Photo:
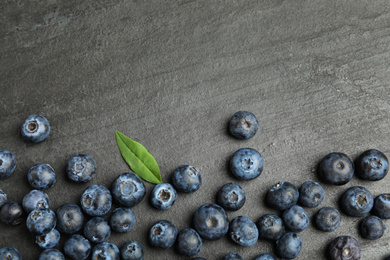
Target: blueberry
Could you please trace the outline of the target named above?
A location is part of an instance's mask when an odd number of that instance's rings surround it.
[[[68,203],[61,206],[56,210],[57,224],[56,228],[61,232],[68,234],[73,234],[77,232],[82,228],[84,220],[84,216],[79,206],[75,204]]]
[[[68,160],[66,170],[68,178],[74,182],[83,183],[87,182],[93,179],[96,174],[96,169],[97,167],[95,162],[93,158],[87,154],[77,154]]]
[[[318,229],[322,231],[329,232],[333,231],[339,227],[341,221],[341,217],[340,212],[336,209],[332,207],[324,207],[319,210],[315,215],[314,220],[316,225]]]
[[[373,210],[373,214],[383,219],[389,219],[390,217],[390,194],[381,194],[375,198],[374,203]]]
[[[182,230],[181,230],[178,235],[176,240],[178,252],[183,255],[188,257],[195,256],[201,249],[202,245],[202,241],[199,235],[194,229],[190,228],[186,228]]]
[[[270,189],[267,193],[266,197],[268,204],[277,209],[282,210],[288,209],[297,203],[299,198],[299,192],[298,190],[292,183],[288,182],[279,182],[270,188]]]
[[[374,201],[372,196],[370,192],[365,188],[360,186],[356,186],[350,188],[345,191],[341,198],[341,204],[343,209],[347,215],[354,217],[360,217],[365,215],[370,212],[373,207]]]
[[[64,247],[64,253],[69,257],[72,259],[77,260],[82,260],[86,259],[89,255],[91,251],[91,245],[89,241],[87,239],[80,235],[76,234],[74,234],[65,242]]]
[[[22,202],[23,208],[27,214],[36,209],[48,209],[49,207],[49,203],[50,203],[48,195],[44,192],[39,190],[32,190],[27,194],[25,195]]]
[[[15,202],[6,202],[0,209],[0,221],[8,225],[17,225],[23,222],[24,221],[24,217],[23,210],[22,206]]]
[[[94,184],[85,189],[80,199],[81,208],[83,209],[85,213],[91,216],[102,216],[109,212],[111,208],[112,204],[112,197],[110,191],[105,187],[101,185]]]
[[[149,241],[152,246],[158,248],[163,248],[161,249],[169,248],[174,244],[177,236],[177,229],[175,225],[171,222],[166,220],[161,220],[157,222],[151,227],[151,228],[149,232]]]
[[[38,260],[65,260],[65,258],[64,256],[59,250],[55,249],[45,249],[40,255]]]
[[[118,248],[115,244],[107,242],[105,242],[95,245],[92,251],[92,259],[96,259],[96,260],[100,259],[115,260],[120,260],[120,252]]]
[[[277,250],[279,254],[282,258],[292,259],[297,257],[299,254],[302,248],[302,240],[298,234],[294,233],[287,233],[281,237],[276,243],[277,247]]]
[[[134,226],[136,221],[135,216],[131,209],[127,208],[116,208],[113,212],[110,218],[110,225],[112,230],[116,232],[122,233],[129,232]]]
[[[100,217],[95,217],[91,219],[84,225],[83,231],[84,235],[87,239],[93,243],[101,243],[107,240],[111,234],[111,230],[109,225],[108,225],[107,221]]]
[[[48,233],[40,236],[37,236],[35,241],[38,245],[38,246],[42,248],[47,249],[55,247],[58,243],[60,239],[60,234],[55,228]]]
[[[52,187],[56,181],[56,176],[53,168],[48,164],[37,164],[30,168],[30,169],[27,175],[28,179],[28,181],[33,188],[40,190],[46,190]]]
[[[7,194],[2,191],[4,190],[0,189],[0,209],[7,201]]]
[[[152,192],[151,198],[151,202],[154,207],[158,209],[164,210],[168,209],[173,205],[177,198],[177,194],[176,191],[172,185],[168,183],[158,183],[154,188]]]
[[[295,205],[290,208],[284,211],[283,214],[282,218],[287,228],[291,231],[296,233],[304,230],[308,227],[310,220],[308,215],[306,211],[301,207],[297,205]]]
[[[382,237],[386,228],[385,224],[384,224],[383,220],[376,216],[368,216],[363,219],[363,220],[360,225],[360,230],[363,237],[367,239],[374,240],[378,239]]]
[[[205,204],[197,209],[193,216],[193,224],[195,229],[203,239],[210,240],[217,240],[223,237],[228,231],[229,226],[229,222],[226,213],[223,208],[215,204]]]
[[[257,241],[259,236],[259,233],[255,223],[247,217],[245,216],[238,216],[231,221],[229,227],[229,235],[232,240],[236,243],[242,246],[247,247],[254,245]]]
[[[263,239],[273,240],[277,240],[282,236],[284,235],[285,231],[285,227],[283,222],[281,218],[276,215],[270,214],[266,214],[262,216],[261,216],[257,223],[256,222],[258,229],[259,233],[259,237]]]
[[[56,218],[55,214],[52,210],[48,209],[37,209],[30,212],[30,213],[27,218],[26,222],[28,230],[32,233],[39,236],[49,233],[56,225]]]
[[[299,190],[299,201],[302,206],[309,207],[316,207],[323,201],[325,194],[325,192],[323,188],[319,183],[312,181],[307,181],[302,184]]]
[[[257,119],[251,112],[245,111],[237,111],[231,118],[229,122],[229,130],[231,134],[235,137],[239,139],[248,139],[254,136],[256,133],[258,129],[258,123]]]
[[[238,210],[243,207],[244,204],[246,200],[246,194],[243,188],[239,185],[235,183],[228,183],[223,186],[219,191],[217,195],[217,200],[219,205],[223,207],[226,210],[234,211]]]
[[[22,257],[17,249],[12,247],[5,247],[0,249],[0,259],[2,260],[6,260],[10,259],[15,260],[21,260],[22,258]]]
[[[256,257],[254,260],[277,260],[276,256],[272,254],[266,253],[264,254],[262,254]]]
[[[330,153],[324,157],[321,161],[319,165],[319,175],[322,180],[330,184],[341,185],[345,184],[351,180],[354,174],[354,165],[351,159],[346,155],[342,153]]]
[[[234,176],[240,180],[251,180],[257,177],[262,173],[264,166],[264,162],[262,156],[256,150],[249,148],[243,148],[238,150],[234,153],[230,159],[230,169]]]
[[[243,258],[237,253],[228,253],[230,254],[226,254],[222,259],[223,260],[243,260]]]
[[[15,157],[10,151],[6,150],[0,149],[0,179],[3,179],[9,177],[14,171],[16,167],[16,161]]]
[[[132,241],[126,243],[121,246],[120,251],[121,259],[124,260],[143,260],[144,254],[144,250],[142,244],[136,241]]]
[[[144,198],[146,191],[145,187],[140,177],[133,173],[125,173],[118,176],[112,184],[111,191],[112,191],[112,195],[114,199],[120,206],[125,207],[132,207],[136,205]]]
[[[352,237],[348,236],[339,236],[330,243],[329,248],[329,254],[331,258],[331,260],[359,260],[361,257],[361,250],[360,245],[356,239]]]
[[[356,172],[357,176],[365,180],[375,181],[383,179],[387,174],[389,169],[389,165],[387,157],[381,152],[375,149],[371,149],[364,152],[359,156],[355,162]]]
[[[178,191],[186,193],[191,193],[199,189],[202,183],[201,176],[200,172],[194,167],[189,165],[182,165],[178,167],[177,167],[173,173],[172,179],[172,183],[173,185]]]
[[[21,127],[21,132],[23,139],[30,142],[37,143],[41,142],[47,138],[49,136],[50,132],[50,126],[49,122],[44,116],[36,114],[35,114],[28,116],[26,120],[24,122]]]

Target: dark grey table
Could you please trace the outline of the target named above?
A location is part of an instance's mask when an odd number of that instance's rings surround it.
[[[0,148],[12,151],[18,160],[15,173],[9,178],[0,181],[0,186],[8,195],[9,199],[19,202],[30,189],[26,176],[30,167],[37,163],[49,163],[56,171],[57,183],[47,192],[51,200],[50,207],[54,210],[64,203],[77,203],[84,189],[92,184],[109,185],[119,174],[129,171],[117,148],[114,132],[118,130],[144,145],[158,161],[164,182],[169,182],[173,169],[182,164],[192,164],[202,172],[203,186],[194,194],[181,194],[173,207],[165,211],[154,210],[148,201],[153,185],[145,183],[148,192],[143,202],[133,208],[137,221],[133,230],[127,234],[112,234],[109,240],[119,246],[130,240],[138,240],[145,246],[145,259],[184,259],[172,249],[158,250],[148,245],[147,234],[152,224],[163,218],[176,224],[179,230],[191,225],[192,214],[201,205],[215,201],[216,191],[226,183],[236,181],[247,191],[247,202],[240,211],[228,213],[229,219],[243,214],[255,221],[265,213],[281,213],[267,207],[264,202],[266,191],[278,181],[289,181],[298,186],[307,180],[319,181],[314,168],[323,156],[331,152],[343,152],[354,158],[366,149],[375,148],[390,156],[390,101],[390,6],[387,1],[284,1],[280,0],[258,1],[107,1],[99,0],[75,1],[25,1],[3,0],[0,4]],[[382,259],[389,254],[390,235],[388,230],[380,240],[370,241],[362,238],[356,230],[360,219],[343,215],[340,227],[332,233],[319,232],[312,224],[302,233],[303,247],[298,259],[326,259],[325,249],[331,240],[340,235],[353,235],[362,245],[363,259]],[[235,179],[229,171],[227,162],[234,151],[244,146],[259,150],[265,161],[265,170],[259,178],[246,182]],[[245,259],[251,259],[263,252],[275,252],[273,243],[261,240],[250,248],[238,247],[226,237],[218,241],[205,241],[199,256],[209,259],[219,259],[228,252],[237,252]],[[15,246],[26,259],[37,259],[41,251],[34,242],[34,236],[27,232],[25,223],[12,228],[0,223],[0,247]],[[68,181],[65,175],[65,164],[72,155],[81,152],[90,154],[98,163],[98,173],[91,182],[80,185]],[[232,114],[240,110],[252,111],[258,118],[260,126],[254,138],[244,141],[236,140],[227,133],[227,123]],[[21,139],[20,126],[27,115],[41,113],[50,120],[52,131],[48,139],[40,144],[28,144]],[[389,176],[378,182],[368,182],[354,178],[344,186],[325,185],[326,197],[321,206],[337,206],[337,199],[348,187],[359,185],[367,187],[374,196],[389,192]],[[307,209],[311,217],[319,209]],[[63,236],[59,246],[60,250],[67,236]]]

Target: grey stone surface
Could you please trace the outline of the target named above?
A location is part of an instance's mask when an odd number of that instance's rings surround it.
[[[2,0],[0,6],[0,148],[12,151],[17,159],[17,169],[11,177],[0,181],[0,186],[8,195],[9,200],[20,202],[30,189],[26,175],[29,168],[36,163],[49,163],[56,170],[57,182],[48,192],[53,210],[65,203],[77,203],[84,189],[92,184],[109,185],[119,174],[129,171],[116,146],[114,131],[118,130],[143,144],[154,156],[159,164],[164,181],[168,182],[174,169],[181,164],[192,164],[202,172],[203,186],[193,194],[180,194],[174,206],[166,211],[158,211],[150,205],[149,198],[153,185],[146,183],[148,193],[143,202],[133,208],[137,222],[133,230],[127,234],[112,234],[109,241],[119,245],[136,239],[144,245],[146,259],[186,259],[177,254],[174,248],[163,250],[151,248],[147,241],[147,231],[157,220],[166,219],[176,224],[179,230],[191,225],[192,213],[204,203],[215,202],[218,189],[228,182],[238,182],[247,191],[247,202],[239,212],[228,212],[229,219],[243,214],[255,221],[265,213],[281,213],[267,207],[264,202],[266,190],[279,181],[289,181],[298,186],[308,180],[318,180],[315,171],[317,162],[329,152],[341,151],[355,158],[366,149],[375,148],[390,156],[390,84],[390,6],[386,0],[372,1],[271,0],[225,1],[150,1],[56,0],[36,1]],[[356,232],[359,219],[343,215],[340,227],[332,233],[321,232],[312,225],[302,233],[303,249],[298,259],[326,259],[325,248],[338,235],[353,235],[361,243],[363,259],[382,259],[389,254],[390,233],[386,231],[384,237],[377,241],[367,241]],[[228,158],[242,146],[257,149],[265,159],[265,170],[259,178],[247,182],[235,180],[227,166]],[[209,259],[219,259],[228,252],[237,252],[247,260],[263,252],[274,252],[274,244],[261,240],[251,248],[243,248],[224,238],[218,241],[205,242],[199,256]],[[24,224],[11,228],[0,223],[0,247],[15,246],[22,254],[24,259],[36,259],[41,251]],[[81,152],[90,154],[98,164],[98,174],[89,184],[73,184],[65,178],[65,165],[70,156]],[[259,118],[259,132],[247,141],[236,140],[227,133],[227,123],[231,115],[238,110],[249,110]],[[41,113],[49,119],[53,130],[48,139],[41,144],[27,144],[20,137],[20,124],[32,113]],[[389,176],[378,182],[368,182],[353,178],[351,182],[341,187],[325,185],[326,197],[321,206],[337,206],[337,198],[349,187],[362,184],[376,196],[389,191]],[[60,250],[67,236],[63,235],[59,246]],[[308,209],[309,215],[313,215],[318,209]]]

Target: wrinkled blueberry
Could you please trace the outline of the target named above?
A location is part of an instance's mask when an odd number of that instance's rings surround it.
[[[355,186],[350,188],[345,191],[341,198],[341,204],[344,211],[347,215],[354,217],[360,217],[365,215],[370,212],[373,207],[374,201],[372,196],[370,192],[366,188],[359,186]]]
[[[91,219],[84,225],[83,231],[84,235],[87,239],[93,243],[101,243],[107,240],[111,234],[111,230],[109,225],[108,225],[107,221],[100,217],[95,217]]]
[[[80,235],[76,234],[74,234],[65,242],[64,247],[64,253],[69,257],[74,260],[82,260],[86,259],[89,255],[91,251],[91,245],[89,241],[87,239]]]
[[[202,241],[199,235],[194,229],[190,228],[186,228],[182,230],[181,230],[178,235],[176,240],[178,252],[183,255],[188,257],[195,256],[201,249],[202,245]]]
[[[0,179],[3,179],[9,177],[14,171],[16,167],[16,161],[15,157],[10,151],[6,150],[0,149]]]
[[[68,203],[61,206],[56,210],[57,224],[56,228],[61,232],[68,234],[72,234],[78,232],[82,228],[84,220],[84,216],[79,206],[75,204]]]
[[[144,198],[146,191],[145,187],[141,179],[136,174],[132,173],[125,173],[118,176],[114,181],[111,188],[113,198],[120,206],[125,207],[132,207],[136,205]]]
[[[154,188],[151,195],[151,202],[154,207],[158,209],[164,210],[168,209],[173,205],[177,198],[177,194],[176,191],[172,185],[168,183],[158,183]]]
[[[262,254],[256,257],[254,260],[277,260],[277,257],[275,255],[267,253],[263,254]]]
[[[341,221],[341,217],[340,212],[336,209],[332,207],[324,207],[319,210],[316,214],[314,218],[315,223],[318,229],[322,231],[329,232],[333,231],[339,227]]]
[[[65,260],[65,258],[64,256],[59,250],[55,249],[45,249],[40,255],[38,260]]]
[[[21,127],[21,132],[23,139],[30,142],[37,143],[41,142],[47,138],[49,136],[50,132],[50,126],[49,121],[43,116],[38,114],[34,114],[27,117],[27,118],[24,122]]]
[[[77,154],[69,159],[67,165],[66,170],[68,178],[73,181],[80,183],[84,183],[89,181],[93,179],[96,173],[96,169],[97,167],[95,162],[93,158],[87,154],[86,154],[80,153],[82,154]]]
[[[175,225],[171,222],[166,220],[161,220],[157,222],[151,227],[151,228],[149,232],[149,241],[152,246],[158,248],[163,248],[161,249],[169,248],[174,244],[177,236],[177,229]]]
[[[25,195],[22,202],[23,208],[27,214],[36,209],[48,209],[50,201],[48,196],[45,192],[38,190],[32,190],[27,194]]]
[[[237,253],[228,253],[230,254],[226,254],[222,259],[223,260],[243,260],[243,258]]]
[[[359,178],[366,180],[375,181],[383,179],[387,174],[389,169],[389,165],[387,157],[381,152],[375,149],[371,149],[364,152],[359,156],[355,162],[356,173]]]
[[[116,245],[112,243],[106,242],[102,242],[102,243],[95,245],[92,251],[92,259],[95,260],[105,259],[110,260],[119,260],[120,258],[120,252]]]
[[[60,239],[60,234],[56,229],[52,229],[49,233],[39,236],[37,236],[35,241],[38,245],[40,247],[45,249],[49,249],[55,247],[58,243]]]
[[[54,212],[52,210],[48,209],[36,209],[31,212],[28,216],[26,222],[28,230],[32,233],[39,236],[49,233],[56,225],[56,216]]]
[[[0,209],[0,221],[8,225],[17,225],[23,222],[24,221],[24,217],[23,210],[22,206],[15,202],[6,202]]]
[[[389,219],[390,217],[390,194],[380,194],[375,198],[374,203],[373,210],[373,214],[383,219]]]
[[[186,193],[191,193],[199,189],[202,183],[201,176],[200,172],[194,167],[189,165],[182,165],[178,167],[177,167],[173,173],[172,179],[172,183],[176,190]]]
[[[361,234],[364,238],[372,240],[374,240],[378,239],[382,237],[386,228],[385,224],[384,224],[383,220],[376,216],[366,216],[360,224],[360,228]]]
[[[256,117],[251,112],[245,111],[237,111],[231,118],[229,122],[229,130],[231,134],[235,137],[239,139],[248,139],[254,136],[256,133],[258,129],[258,122]]]
[[[128,242],[122,245],[120,249],[120,255],[122,260],[143,260],[144,252],[144,250],[142,244],[136,241],[130,241],[132,242]]]
[[[279,254],[282,258],[292,259],[297,257],[299,254],[302,248],[302,240],[298,234],[292,233],[287,233],[281,237],[276,243],[277,247],[277,250]]]
[[[352,237],[348,236],[339,236],[330,243],[329,248],[329,254],[331,258],[331,260],[359,260],[361,257],[361,250],[360,245],[356,239]]]
[[[239,185],[235,183],[228,183],[223,186],[219,191],[217,195],[217,200],[219,205],[223,207],[226,210],[234,211],[238,210],[244,206],[246,199],[246,194],[243,188]]]
[[[0,189],[0,209],[7,201],[7,194],[2,191],[4,190]]]
[[[5,247],[0,249],[0,259],[2,260],[6,260],[10,259],[15,260],[22,260],[22,256],[21,255],[17,249],[12,247]]]
[[[282,236],[284,235],[285,231],[285,227],[283,222],[281,218],[276,215],[270,214],[266,214],[262,216],[261,216],[257,223],[256,222],[258,229],[260,238],[272,240],[277,240]]]
[[[136,221],[135,216],[131,209],[127,208],[116,208],[113,212],[110,218],[110,225],[112,230],[116,232],[122,233],[129,232],[134,226]]]
[[[37,164],[30,168],[30,169],[27,175],[28,179],[28,181],[33,188],[40,190],[46,190],[52,187],[56,181],[56,176],[53,168],[48,164]]]
[[[299,192],[298,190],[292,183],[288,182],[280,182],[275,185],[271,187],[269,191],[267,193],[266,198],[269,205],[275,208],[280,210],[284,210],[289,208],[296,204],[299,198]]]
[[[354,174],[354,165],[351,159],[346,155],[342,153],[330,153],[324,157],[321,161],[319,165],[319,175],[322,180],[330,184],[341,185],[345,184],[351,180]]]
[[[302,206],[309,207],[316,207],[323,201],[325,194],[325,192],[323,188],[319,183],[312,181],[307,181],[302,184],[299,190],[299,202]]]
[[[240,180],[251,180],[257,177],[262,173],[264,166],[264,162],[262,156],[256,150],[249,148],[243,148],[238,150],[234,153],[230,159],[230,169],[234,176]]]
[[[205,204],[197,209],[193,216],[193,224],[195,229],[202,238],[208,240],[217,240],[223,237],[228,231],[229,226],[229,222],[226,213],[223,208],[215,204]]]
[[[231,221],[229,227],[229,235],[232,240],[236,243],[242,246],[247,247],[254,245],[257,241],[259,236],[258,230],[255,223],[247,217],[245,216],[238,216]]]
[[[310,220],[308,215],[306,211],[301,207],[297,205],[295,205],[290,208],[284,211],[283,214],[282,218],[287,228],[291,231],[296,233],[304,230],[308,227]]]
[[[105,186],[95,184],[90,186],[86,188],[81,197],[80,201],[81,207],[85,213],[91,216],[102,216],[109,212],[111,208],[112,204],[112,197],[110,192]]]

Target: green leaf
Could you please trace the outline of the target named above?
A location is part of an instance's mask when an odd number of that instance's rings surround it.
[[[155,184],[162,183],[160,171],[157,163],[153,156],[151,155],[143,145],[131,139],[120,132],[116,131],[115,133],[118,146],[121,153],[124,159],[133,171],[144,180]]]

